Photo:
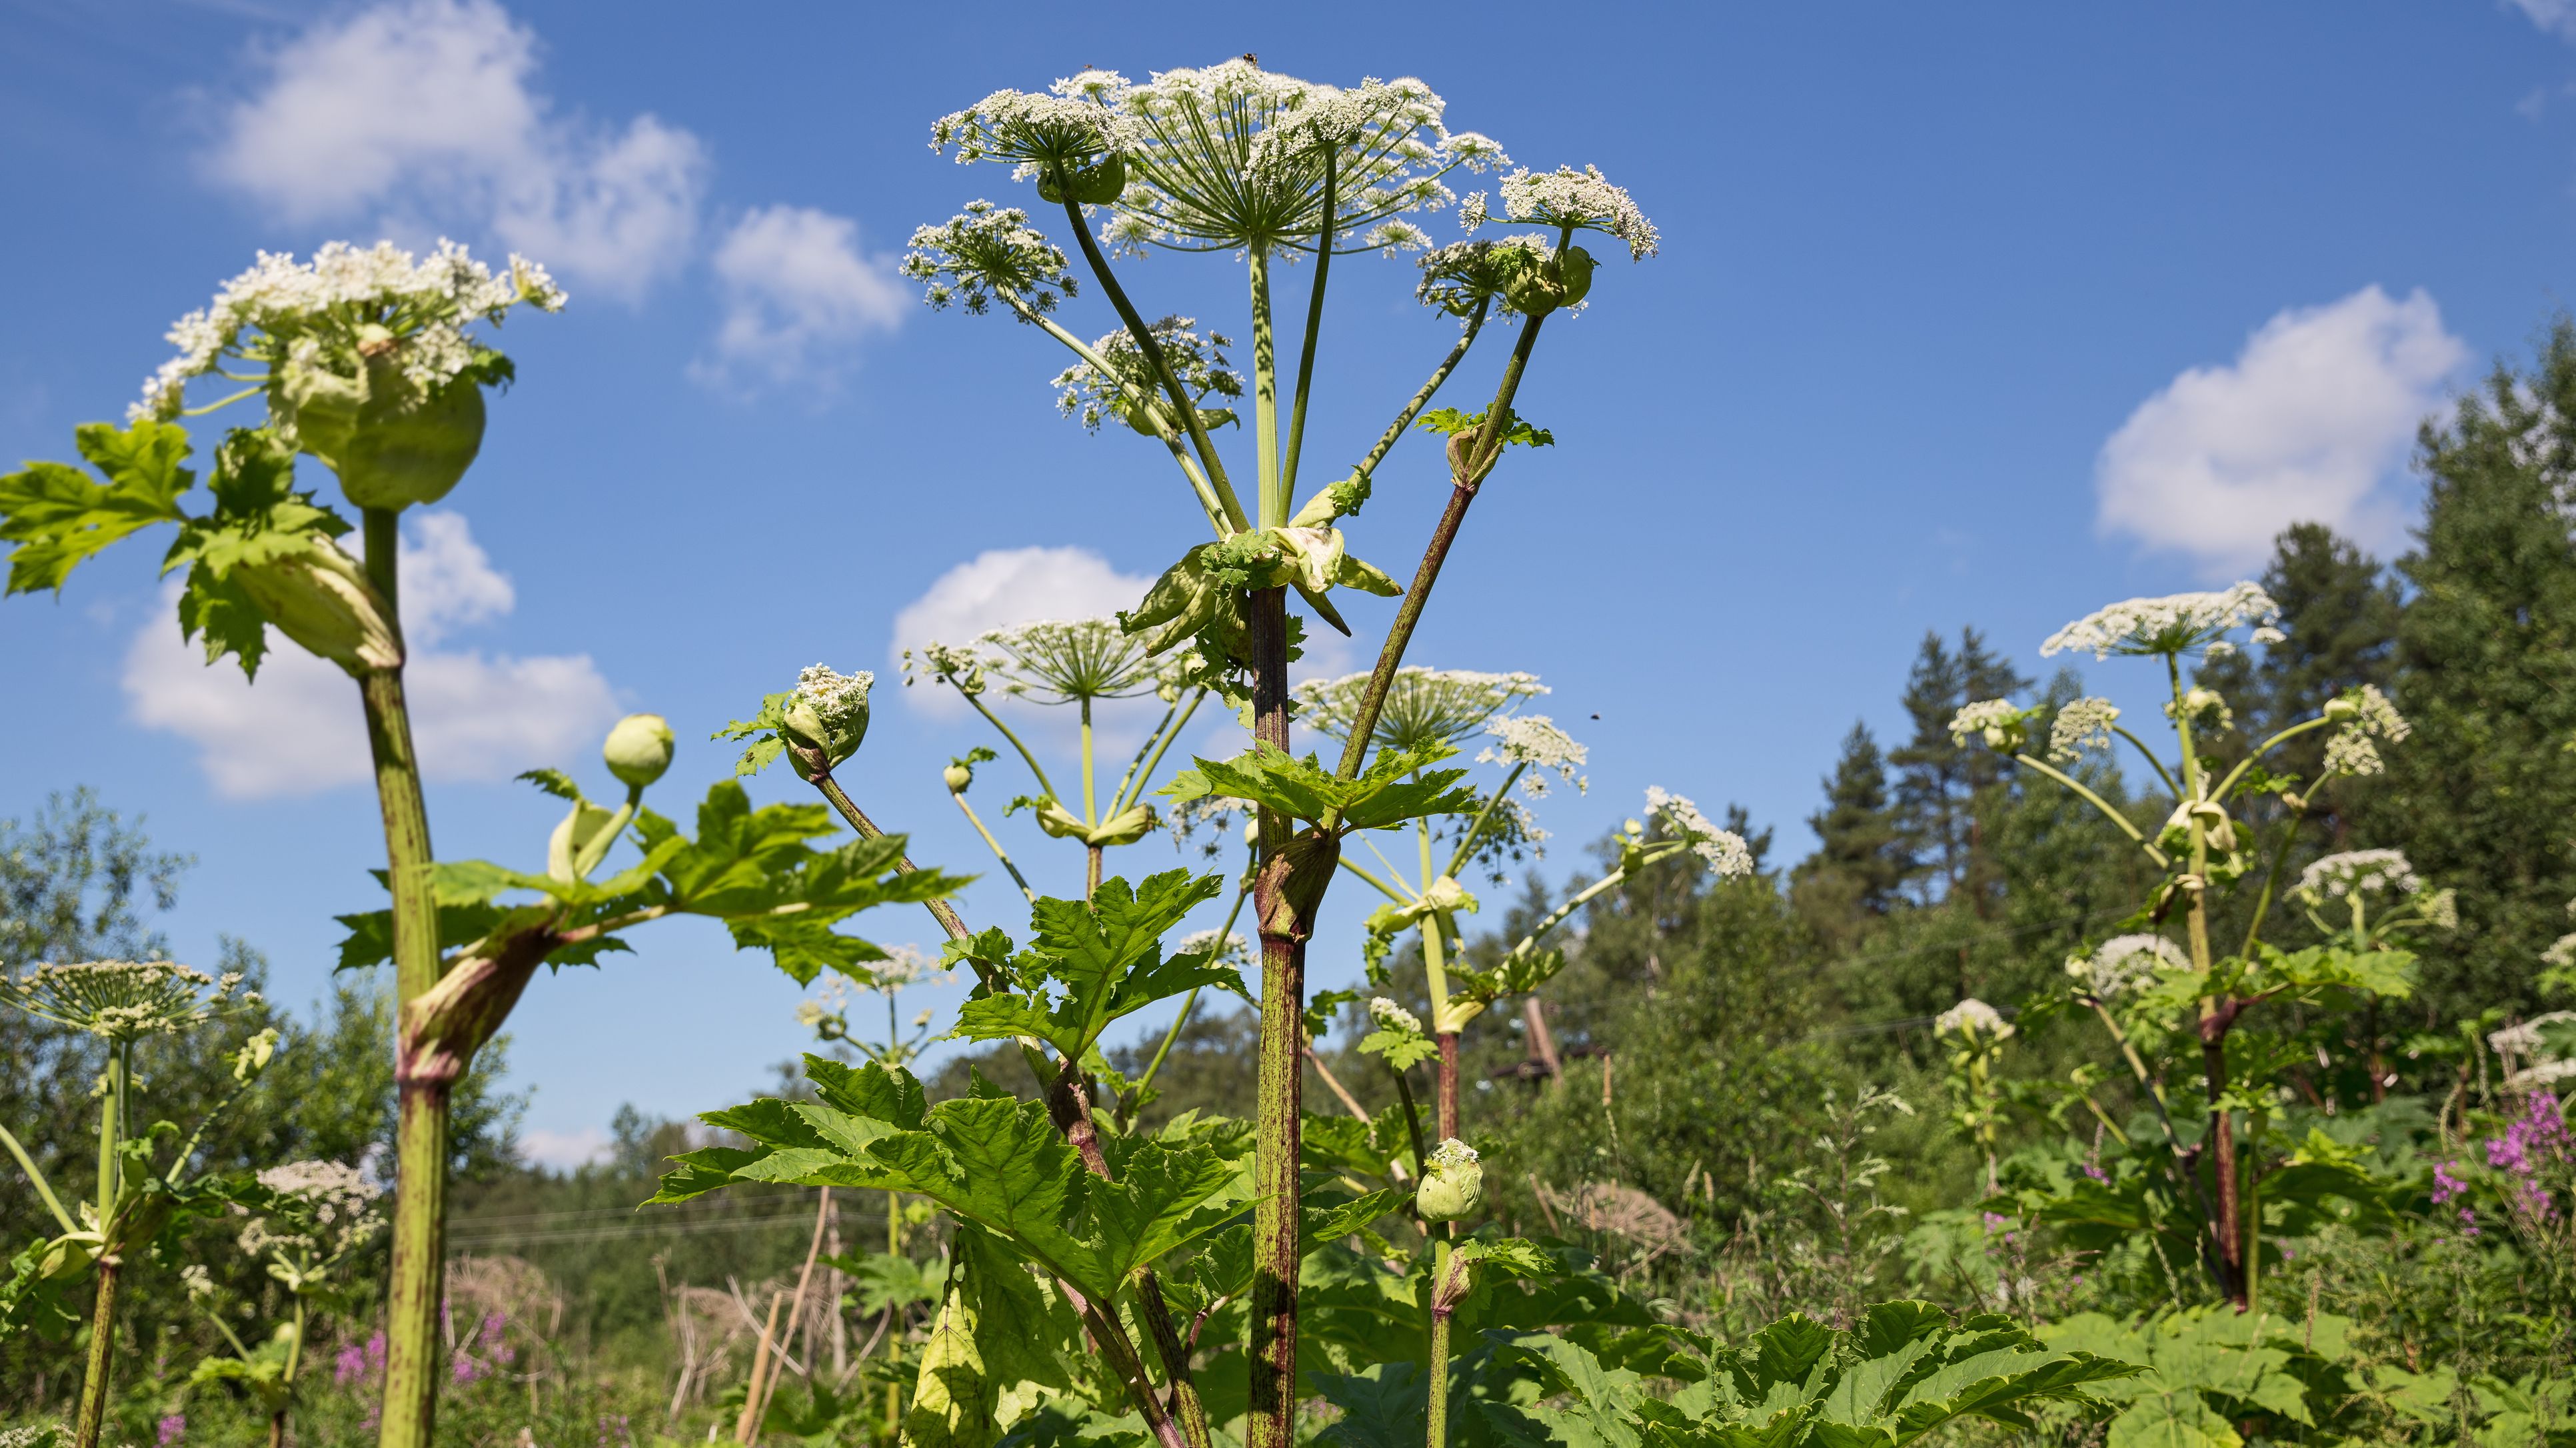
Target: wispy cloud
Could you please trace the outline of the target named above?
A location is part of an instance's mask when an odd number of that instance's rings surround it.
[[[829,387],[838,378],[831,354],[871,331],[894,331],[908,308],[891,266],[861,254],[855,221],[814,209],[779,205],[753,210],[739,220],[713,252],[712,265],[725,300],[725,312],[713,342],[714,356],[692,368],[702,380],[723,383],[755,371],[775,382]]]
[[[2194,556],[2213,575],[2239,573],[2261,560],[2279,530],[2296,521],[2318,521],[2382,549],[2401,540],[2409,503],[2397,486],[2410,440],[2468,354],[2460,340],[2446,331],[2434,300],[2420,289],[2399,301],[2373,285],[2324,306],[2283,311],[2255,331],[2232,363],[2189,369],[2139,407],[2102,448],[2096,467],[2100,529]]]
[[[629,299],[685,261],[694,240],[708,165],[706,149],[694,134],[642,114],[620,126],[560,112],[538,86],[538,38],[490,0],[403,0],[318,23],[263,56],[263,84],[230,108],[206,166],[212,178],[305,223],[363,217],[403,229],[488,233],[575,281]]]

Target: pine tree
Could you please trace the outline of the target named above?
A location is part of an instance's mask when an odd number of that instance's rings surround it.
[[[1988,750],[1965,748],[1953,740],[1947,728],[1960,707],[1974,700],[2011,697],[2027,690],[2031,683],[1987,647],[1984,637],[1974,628],[1964,628],[1955,654],[1935,632],[1926,634],[1901,702],[1915,726],[1912,740],[1888,756],[1899,772],[1896,794],[1899,826],[1925,903],[1961,894],[1981,904],[1996,883],[1990,865],[1981,859],[1976,802],[2002,782],[2009,765]]]
[[[1826,806],[1806,820],[1819,836],[1819,848],[1793,872],[1792,898],[1802,916],[1823,937],[1837,946],[1847,945],[1874,919],[1885,915],[1902,903],[1902,889],[1908,870],[1891,804],[1884,755],[1866,725],[1858,722],[1844,740],[1834,773],[1825,779]]]
[[[2482,394],[2464,398],[2447,427],[2426,425],[2418,461],[2429,482],[2428,509],[2416,549],[2397,564],[2415,592],[2401,615],[2395,697],[2416,732],[2385,752],[2389,774],[2366,799],[2357,843],[2401,846],[2430,884],[2459,890],[2460,930],[2427,942],[2420,1002],[2427,1021],[2498,1007],[2527,1013],[2534,1005],[2538,953],[2567,928],[2566,904],[2576,889],[2576,596],[2576,552],[2567,509],[2576,499],[2576,322],[2561,318],[2528,376],[2499,365]]]

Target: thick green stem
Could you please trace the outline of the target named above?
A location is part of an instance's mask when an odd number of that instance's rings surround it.
[[[1086,695],[1079,700],[1082,789],[1085,825],[1095,827],[1100,823],[1096,805],[1094,731],[1092,715],[1092,700]]]
[[[83,1388],[75,1423],[73,1448],[98,1448],[108,1399],[113,1357],[115,1312],[122,1261],[113,1253],[98,1259],[90,1341],[87,1354]]]
[[[2208,1134],[2216,1193],[2216,1231],[2222,1289],[2241,1312],[2247,1305],[2236,1154],[2231,1112],[2223,1104],[2229,1082],[2224,1042],[2233,1020],[2233,1001],[2221,1001],[2214,988],[2216,979],[2208,925],[2208,837],[2205,819],[2195,811],[2190,816],[2189,880],[2186,887],[2186,934],[2194,967],[2214,989],[2199,1001],[2199,1024],[2209,1115]],[[2180,752],[2185,804],[2196,805],[2203,799],[2203,776],[2192,736],[2190,712],[2185,706],[2177,658],[2166,655]]]
[[[1447,1299],[1448,1280],[1452,1269],[1453,1247],[1447,1236],[1434,1238],[1435,1258],[1431,1284],[1428,1399],[1426,1426],[1426,1448],[1446,1448],[1448,1404],[1448,1361],[1450,1353],[1450,1321],[1453,1306]]]
[[[396,1078],[399,1099],[396,1152],[398,1179],[388,1291],[386,1383],[379,1441],[383,1448],[428,1448],[433,1435],[436,1391],[436,1332],[443,1266],[450,1079],[413,1079],[407,1050],[398,1044]],[[398,1003],[404,1007],[434,988],[441,978],[437,907],[431,885],[434,858],[400,668],[369,672],[360,681],[386,847]],[[370,582],[399,618],[397,510],[368,508],[364,514],[365,566]]]
[[[1316,908],[1330,882],[1338,842],[1328,833],[1293,834],[1294,822],[1266,808],[1260,814],[1261,861],[1254,886],[1262,956],[1262,993],[1257,1060],[1254,1249],[1246,1448],[1290,1448],[1296,1437],[1300,1179],[1299,1174],[1303,1048],[1303,971]],[[1254,652],[1255,739],[1284,750],[1288,743],[1287,635],[1284,588],[1255,591],[1246,599]]]
[[[1281,477],[1275,333],[1267,251],[1256,244],[1250,255],[1251,317],[1253,336],[1253,403],[1255,430],[1258,522],[1263,528],[1284,525],[1289,515]]]

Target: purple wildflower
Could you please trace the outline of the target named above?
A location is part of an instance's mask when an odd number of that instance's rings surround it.
[[[173,1414],[158,1420],[157,1433],[158,1448],[169,1448],[183,1441],[186,1435],[187,1421],[183,1414]]]

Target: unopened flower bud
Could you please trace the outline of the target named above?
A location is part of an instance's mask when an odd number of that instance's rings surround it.
[[[439,501],[455,486],[478,454],[487,415],[480,382],[472,375],[452,376],[432,388],[404,369],[403,349],[427,343],[398,337],[380,327],[362,328],[354,359],[308,345],[295,349],[284,364],[279,388],[280,410],[294,428],[298,446],[334,469],[350,502],[362,508],[400,508]]]
[[[2360,706],[2356,701],[2348,697],[2338,697],[2327,702],[2322,711],[2324,719],[2340,722],[2356,717],[2360,711]]]
[[[970,766],[960,763],[953,763],[943,771],[943,781],[948,789],[954,793],[962,793],[972,784],[973,774]]]
[[[631,788],[641,789],[657,781],[667,770],[673,759],[675,738],[664,716],[638,713],[623,718],[610,730],[603,748],[603,757],[612,775]]]
[[[781,715],[781,734],[802,776],[816,781],[856,753],[864,738],[870,718],[869,694],[875,677],[866,670],[844,676],[819,663],[804,670]]]
[[[251,598],[267,621],[299,646],[355,675],[400,667],[405,656],[389,608],[366,577],[360,562],[328,539],[316,539],[312,546],[230,568],[226,578]]]
[[[1455,1138],[1448,1138],[1431,1152],[1416,1200],[1416,1214],[1427,1223],[1461,1220],[1475,1211],[1481,1199],[1482,1175],[1477,1151]]]

